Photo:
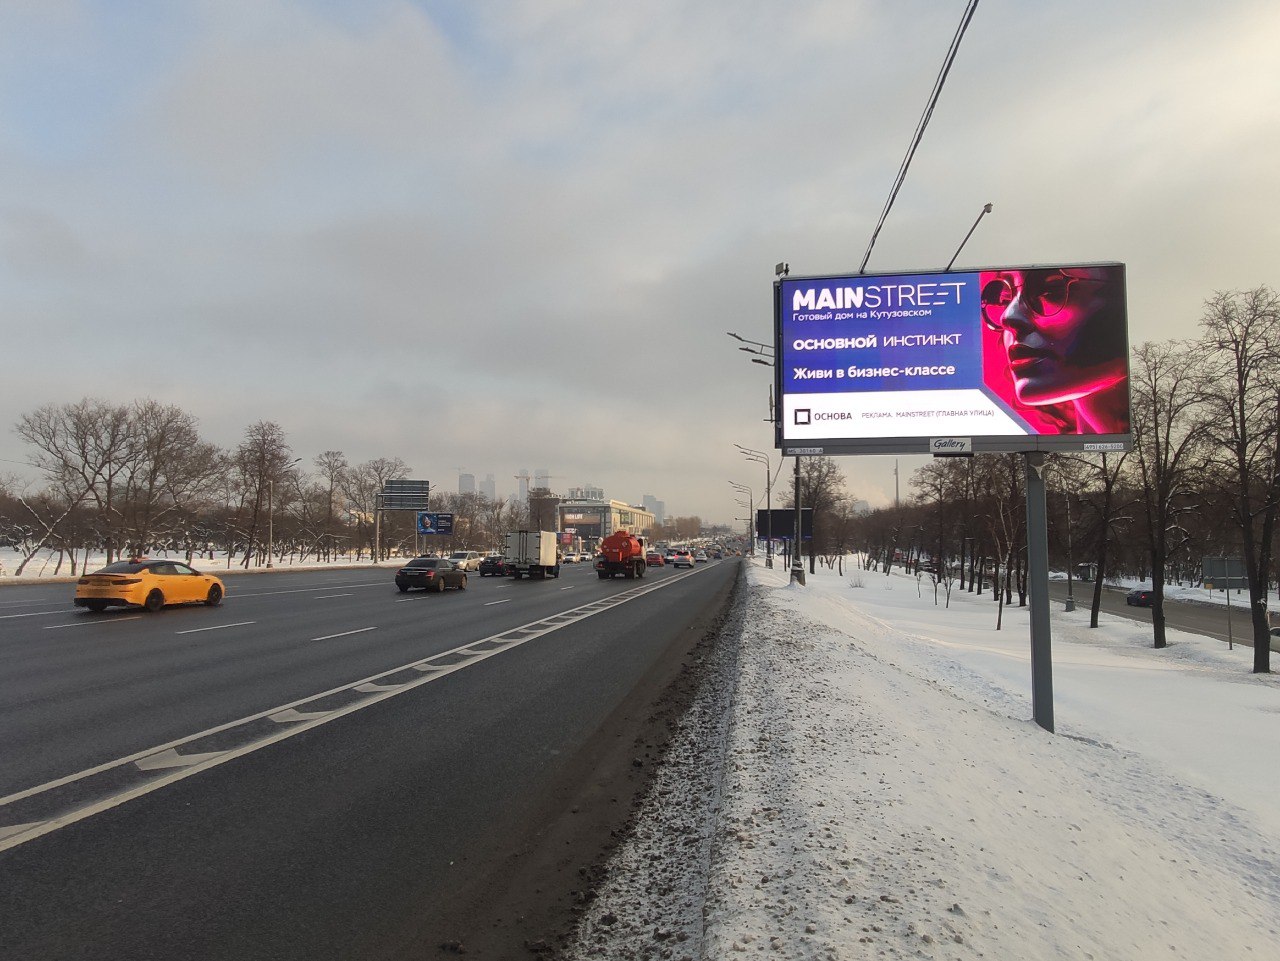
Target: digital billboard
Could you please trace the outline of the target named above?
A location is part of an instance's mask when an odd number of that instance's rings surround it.
[[[417,517],[417,529],[419,534],[428,535],[452,536],[454,515],[450,513],[418,512]]]
[[[985,268],[968,271],[781,278],[774,283],[777,391],[779,396],[777,445],[784,454],[925,453],[1055,450],[1126,450],[1131,446],[1125,266],[1117,263]]]

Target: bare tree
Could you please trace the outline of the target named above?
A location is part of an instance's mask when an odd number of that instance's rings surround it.
[[[246,429],[245,438],[237,448],[234,457],[235,469],[240,482],[241,510],[247,512],[246,543],[242,566],[248,568],[255,553],[265,556],[260,530],[264,523],[269,523],[264,513],[268,489],[283,483],[293,460],[292,450],[281,427],[273,422],[260,421]]]
[[[346,471],[342,478],[342,488],[349,501],[351,509],[356,519],[358,552],[367,542],[372,558],[374,545],[374,526],[376,522],[377,494],[382,491],[386,481],[408,478],[411,469],[399,458],[375,458]]]
[[[1204,333],[1204,362],[1209,382],[1221,385],[1207,400],[1207,424],[1219,459],[1232,478],[1230,492],[1236,526],[1240,532],[1250,597],[1255,673],[1269,673],[1270,638],[1267,611],[1267,590],[1272,561],[1276,517],[1280,502],[1280,443],[1276,434],[1280,428],[1280,298],[1267,286],[1246,291],[1218,292],[1206,302],[1201,323]]]
[[[176,406],[166,406],[149,399],[135,402],[131,411],[134,456],[123,479],[123,509],[126,530],[136,553],[144,552],[152,542],[157,526],[168,516],[175,516],[209,490],[222,465],[221,451],[200,439],[196,419]]]
[[[801,503],[803,507],[812,509],[813,535],[814,541],[810,544],[809,561],[810,574],[815,572],[817,549],[828,533],[823,526],[838,500],[846,494],[846,478],[834,459],[830,457],[816,456],[801,458],[800,479]],[[791,482],[791,502],[795,500],[795,480],[794,475]],[[801,544],[801,532],[797,531],[795,541],[797,551]]]
[[[1195,470],[1201,466],[1206,427],[1203,409],[1204,385],[1200,376],[1199,345],[1177,341],[1166,343],[1143,343],[1134,350],[1134,365],[1132,370],[1134,455],[1139,476],[1152,576],[1152,618],[1155,649],[1166,647],[1166,622],[1164,610],[1164,587],[1170,552],[1180,550],[1190,537],[1179,521],[1186,513],[1198,510],[1200,502],[1192,483]]]
[[[32,462],[62,493],[69,506],[90,500],[96,507],[108,562],[112,561],[119,546],[120,511],[118,502],[122,494],[123,480],[132,469],[139,452],[130,407],[109,404],[98,399],[86,398],[74,404],[46,405],[21,416],[15,429],[19,436],[35,449]]]
[[[344,454],[340,451],[328,450],[314,458],[313,463],[320,474],[320,483],[324,486],[326,507],[323,525],[324,549],[328,558],[335,547],[333,542],[336,517],[336,497],[342,488],[349,464]]]

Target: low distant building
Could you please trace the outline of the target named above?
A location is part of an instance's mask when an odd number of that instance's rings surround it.
[[[559,505],[560,531],[572,531],[586,542],[593,544],[619,530],[624,530],[646,538],[656,525],[654,515],[641,507],[617,500],[598,498],[568,497]],[[575,489],[571,494],[582,493]]]

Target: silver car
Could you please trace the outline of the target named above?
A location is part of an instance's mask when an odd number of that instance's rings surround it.
[[[482,556],[479,552],[473,551],[455,551],[447,558],[459,569],[466,571],[478,571]]]

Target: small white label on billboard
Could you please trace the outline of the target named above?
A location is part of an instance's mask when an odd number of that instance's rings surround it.
[[[813,456],[824,454],[824,447],[800,447],[788,449],[784,454],[788,456],[795,455]]]
[[[946,438],[931,438],[929,445],[930,452],[935,455],[946,455],[969,454],[973,453],[973,442],[971,437],[950,437]]]
[[[1087,452],[1091,451],[1096,452],[1119,451],[1125,450],[1125,444],[1122,442],[1088,442],[1083,444],[1083,450]]]

